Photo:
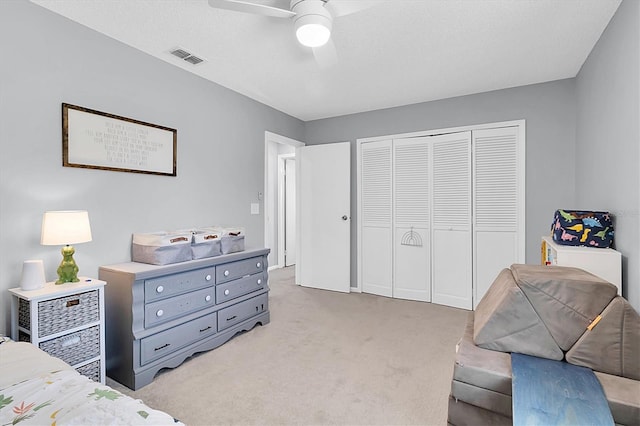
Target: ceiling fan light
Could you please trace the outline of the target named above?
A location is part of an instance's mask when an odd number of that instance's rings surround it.
[[[319,15],[305,15],[296,20],[295,26],[297,40],[303,45],[309,47],[318,47],[327,43],[331,34],[331,20]]]

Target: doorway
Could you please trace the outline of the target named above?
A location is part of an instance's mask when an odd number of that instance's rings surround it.
[[[294,262],[296,284],[309,287],[346,292],[350,291],[350,142],[320,144],[307,147],[304,143],[265,131],[265,185],[264,194],[265,246],[271,249],[268,260],[269,270],[283,267]],[[290,225],[289,238],[294,240],[295,248],[293,252],[296,260],[285,259],[286,239],[286,177],[295,169],[295,180],[294,199],[288,197],[291,202],[288,217],[295,226]],[[294,160],[289,162],[290,173],[285,172],[288,160]]]
[[[281,268],[295,263],[295,195],[289,195],[289,200],[293,202],[293,209],[288,212],[289,219],[293,219],[291,227],[287,233],[286,194],[286,168],[288,160],[292,162],[289,166],[295,166],[295,149],[304,145],[304,143],[290,138],[266,131],[265,136],[265,162],[264,213],[265,233],[264,238],[265,246],[271,249],[268,259],[269,269]],[[286,244],[287,235],[294,238],[293,242]],[[290,185],[292,176],[296,177],[293,171],[290,175]],[[289,260],[285,254],[285,250],[289,256]]]
[[[279,205],[278,214],[278,263],[286,267],[296,265],[296,161],[295,154],[283,154],[278,156],[278,201]]]

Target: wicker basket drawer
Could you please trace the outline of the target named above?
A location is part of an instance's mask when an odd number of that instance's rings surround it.
[[[77,364],[100,355],[100,327],[98,325],[85,329],[53,339],[39,343],[40,348],[51,355],[61,359],[71,365]]]
[[[30,343],[31,342],[31,338],[30,334],[24,332],[20,330],[19,329],[18,336],[18,341],[21,342],[26,342]]]
[[[31,330],[30,311],[30,301],[23,299],[18,300],[19,305],[18,312],[18,322],[19,326],[27,330]]]
[[[84,375],[97,382],[100,382],[101,372],[101,365],[100,360],[97,360],[77,368],[76,369],[80,374]]]
[[[94,322],[100,321],[99,302],[99,290],[91,291],[59,298],[38,302],[38,324],[39,336],[43,337]],[[27,330],[31,330],[30,317],[30,302],[26,300],[20,299],[19,308],[19,325]]]

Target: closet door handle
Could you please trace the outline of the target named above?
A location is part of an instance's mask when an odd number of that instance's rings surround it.
[[[342,218],[343,221],[347,221],[348,220],[348,216],[347,215],[343,215]]]

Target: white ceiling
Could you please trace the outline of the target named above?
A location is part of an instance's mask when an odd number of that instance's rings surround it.
[[[577,73],[618,7],[620,0],[378,0],[373,7],[334,19],[332,36],[339,60],[332,66],[318,66],[310,48],[303,48],[295,39],[292,21],[210,8],[206,0],[32,0],[33,2],[156,57],[305,121],[574,77]],[[177,45],[207,61],[194,66],[167,53]],[[328,0],[336,2],[359,2],[364,0]],[[274,0],[254,1],[273,5]]]

